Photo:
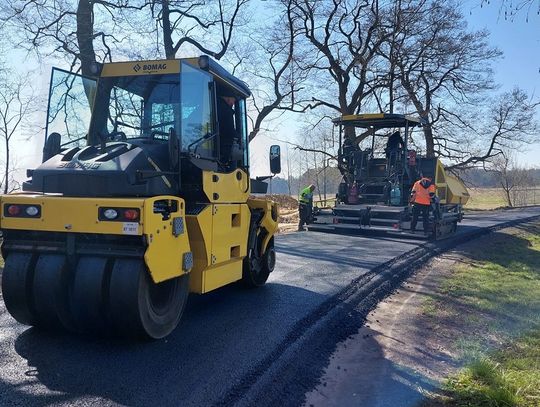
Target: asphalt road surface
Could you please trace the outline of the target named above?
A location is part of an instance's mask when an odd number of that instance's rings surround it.
[[[278,257],[276,268],[267,285],[261,289],[249,290],[233,285],[203,296],[192,296],[179,327],[165,340],[137,344],[41,332],[19,324],[11,318],[0,300],[0,406],[70,405],[193,406],[246,405],[298,405],[320,375],[335,344],[355,331],[363,322],[365,315],[358,307],[361,302],[366,310],[382,298],[369,294],[377,291],[375,281],[390,278],[383,273],[390,260],[420,247],[426,242],[389,237],[344,236],[312,232],[304,232],[278,236],[276,242]],[[540,207],[519,210],[488,212],[468,215],[457,231],[463,238],[481,228],[540,215]],[[353,291],[359,299],[351,302]]]

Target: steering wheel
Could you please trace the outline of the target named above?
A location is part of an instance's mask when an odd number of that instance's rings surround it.
[[[109,132],[108,138],[112,141],[127,141],[127,137],[125,133],[122,131],[114,131],[110,133]]]

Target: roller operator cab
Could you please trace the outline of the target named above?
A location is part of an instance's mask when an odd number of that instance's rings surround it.
[[[469,195],[463,183],[457,178],[447,173],[441,161],[436,158],[421,156],[411,144],[413,130],[422,126],[422,120],[408,115],[379,113],[341,116],[332,121],[339,129],[338,167],[343,177],[338,190],[336,202],[333,212],[332,224],[312,225],[310,229],[320,230],[397,232],[403,235],[410,234],[412,212],[409,203],[411,191],[414,183],[423,176],[431,178],[436,187],[436,198],[431,207],[428,234],[424,237],[442,238],[455,232],[457,225],[463,218],[462,206],[467,202]]]
[[[251,198],[246,101],[250,93],[246,84],[230,74],[207,56],[175,60],[124,62],[92,65],[93,78],[85,77],[53,68],[50,87],[46,134],[42,164],[29,172],[22,193],[1,196],[0,227],[3,233],[2,254],[5,260],[2,284],[3,297],[9,313],[21,323],[49,329],[61,328],[84,333],[110,334],[131,337],[163,338],[178,325],[189,293],[203,294],[236,281],[252,287],[264,285],[275,264],[274,235],[277,229],[278,206],[270,200]],[[272,147],[273,169],[279,168],[279,148]]]

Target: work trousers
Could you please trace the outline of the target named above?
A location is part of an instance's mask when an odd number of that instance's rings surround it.
[[[429,215],[430,205],[425,205],[414,203],[412,208],[412,212],[411,231],[415,231],[419,215],[422,214],[423,228],[424,232],[428,232],[429,226]]]
[[[311,215],[311,205],[309,204],[304,203],[300,202],[299,205],[299,222],[298,229],[302,229],[304,225],[309,223]]]

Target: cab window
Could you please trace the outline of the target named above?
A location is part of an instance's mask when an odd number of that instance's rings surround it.
[[[243,150],[243,154],[242,167],[247,168],[249,167],[249,135],[247,125],[247,120],[246,103],[245,99],[242,99],[237,102],[237,110],[236,108],[237,116],[237,121],[238,125],[237,128],[240,129],[241,143],[241,147]]]
[[[204,158],[215,159],[217,155],[216,141],[214,135],[213,117],[211,108],[213,99],[212,94],[213,89],[212,84],[212,77],[208,74],[192,67],[188,63],[183,63],[181,75],[181,129],[182,151],[194,153]]]
[[[96,80],[88,78],[69,72],[61,70],[57,68],[53,68],[51,80],[47,115],[46,130],[46,139],[52,133],[59,133],[61,136],[61,145],[62,149],[75,147],[81,147],[86,145],[86,137],[89,128],[92,110],[94,103],[96,92]]]

